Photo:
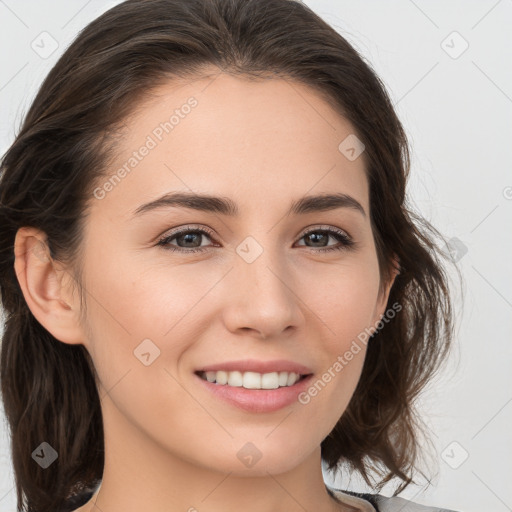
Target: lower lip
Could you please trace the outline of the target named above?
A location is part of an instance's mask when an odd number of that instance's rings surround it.
[[[254,389],[247,389],[243,387],[235,387],[227,385],[221,385],[214,383],[208,381],[195,374],[196,378],[214,395],[236,407],[246,411],[259,413],[276,411],[288,406],[298,400],[297,396],[307,388],[313,375],[311,374],[300,380],[291,386],[286,386],[268,390]]]

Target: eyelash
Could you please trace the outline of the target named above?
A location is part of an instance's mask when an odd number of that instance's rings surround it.
[[[213,233],[209,230],[202,228],[194,228],[188,227],[167,235],[159,240],[157,244],[167,250],[174,252],[190,253],[203,252],[207,251],[212,248],[199,247],[195,248],[181,248],[169,245],[169,242],[180,235],[191,233],[199,233],[207,236],[213,240]],[[312,233],[322,233],[330,235],[337,239],[342,244],[339,246],[330,246],[327,248],[317,248],[305,246],[300,246],[311,249],[315,252],[326,252],[346,250],[353,248],[357,243],[343,231],[331,228],[325,229],[317,228],[303,233],[299,240]]]

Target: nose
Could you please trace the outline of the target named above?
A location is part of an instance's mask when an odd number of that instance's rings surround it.
[[[263,339],[281,337],[286,330],[290,334],[302,325],[304,321],[303,309],[304,301],[296,294],[296,280],[288,267],[280,262],[278,256],[273,256],[269,250],[265,250],[256,260],[249,263],[242,258],[237,256],[227,284],[229,288],[227,292],[228,298],[223,309],[224,322],[227,329],[234,333],[248,331]]]

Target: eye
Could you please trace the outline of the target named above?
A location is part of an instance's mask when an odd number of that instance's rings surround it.
[[[213,247],[201,245],[202,237],[214,238],[212,231],[202,228],[196,228],[188,225],[187,227],[171,233],[167,235],[158,241],[157,245],[163,247],[167,250],[185,253],[206,252]],[[355,241],[345,232],[336,228],[317,228],[308,231],[302,235],[300,239],[304,238],[315,244],[321,244],[316,246],[306,245],[301,246],[314,249],[314,252],[327,252],[337,250],[346,250],[351,248],[356,245]],[[321,245],[325,242],[328,242],[329,238],[334,238],[340,243],[337,245]],[[176,246],[170,243],[174,240],[181,245]]]
[[[162,246],[167,250],[187,253],[204,252],[210,249],[204,247],[199,243],[202,237],[206,236],[210,238],[214,235],[212,232],[203,228],[194,228],[188,225],[187,227],[166,236],[158,241],[157,245]],[[177,247],[170,244],[170,242],[175,239],[185,244],[190,244],[183,247]]]
[[[318,228],[308,231],[302,235],[301,239],[304,238],[314,243],[318,243],[322,244],[324,240],[327,242],[330,237],[334,238],[339,241],[339,245],[324,246],[322,245],[314,252],[327,252],[337,250],[346,250],[351,248],[356,245],[354,240],[345,232],[336,228],[330,228],[328,227],[320,229]],[[316,247],[314,246],[306,246],[309,247]]]

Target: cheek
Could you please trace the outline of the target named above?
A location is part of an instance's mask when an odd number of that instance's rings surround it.
[[[340,279],[339,287],[328,294],[318,294],[316,303],[312,308],[326,326],[322,340],[322,349],[317,352],[321,357],[321,368],[314,377],[310,385],[298,400],[308,412],[305,417],[306,426],[317,431],[320,429],[323,437],[327,436],[335,426],[347,408],[359,381],[364,363],[370,331],[372,313],[374,309],[377,288],[373,282],[361,279],[355,272],[351,278]]]
[[[326,267],[316,282],[328,284],[321,287],[314,287],[315,292],[308,295],[308,305],[315,314],[316,321],[312,320],[309,323],[317,327],[321,325],[323,330],[322,343],[322,369],[306,398],[317,401],[317,407],[323,408],[323,414],[331,420],[331,427],[335,424],[346,408],[358,383],[364,362],[367,345],[373,323],[379,284],[379,274],[376,255],[368,254],[360,254],[356,257],[346,259],[342,264],[330,267]]]
[[[327,351],[331,354],[346,350],[353,340],[373,326],[378,296],[379,282],[379,273],[376,256],[369,254],[360,254],[335,265],[326,265],[323,269],[319,268],[315,275],[315,286],[311,287],[311,280],[303,283],[301,296],[306,297],[306,302],[317,318],[312,324],[318,325],[320,318],[326,333]]]
[[[199,320],[199,311],[204,311],[210,298],[208,294],[225,271],[202,271],[200,267],[194,264],[174,265],[161,258],[148,261],[148,257],[129,257],[125,254],[116,254],[112,248],[105,248],[102,255],[100,251],[90,257],[87,264],[86,288],[91,291],[89,314],[100,333],[109,332],[112,341],[117,344],[128,343],[132,351],[138,343],[147,338],[152,340],[158,345],[168,342],[169,338],[182,339],[183,325],[192,325]]]

